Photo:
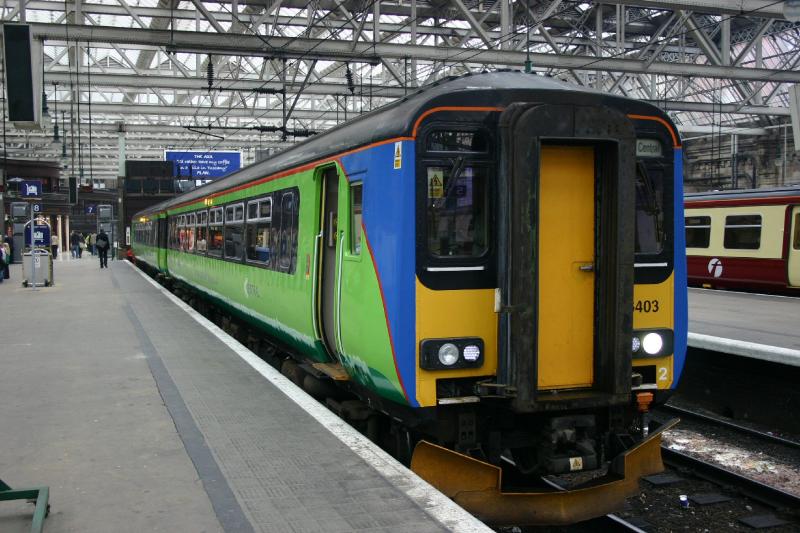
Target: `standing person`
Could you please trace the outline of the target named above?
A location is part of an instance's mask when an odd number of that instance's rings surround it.
[[[110,241],[107,234],[102,228],[96,238],[96,245],[100,260],[100,268],[108,268],[107,263],[107,257],[108,251],[110,247]]]
[[[0,284],[5,279],[9,279],[10,275],[9,266],[13,261],[13,257],[7,236],[1,244],[0,242]]]
[[[6,267],[4,270],[4,275],[5,279],[9,279],[9,271],[8,266],[14,262],[14,251],[13,230],[10,226],[7,231],[8,231],[3,240],[2,244],[4,244],[8,247],[6,249],[9,253]]]
[[[76,259],[79,258],[80,244],[80,237],[76,231],[72,231],[70,238],[70,242],[72,257]]]
[[[92,255],[92,256],[96,255],[96,243],[97,233],[94,232],[90,234],[88,238],[89,242],[89,248]]]
[[[56,259],[58,254],[60,240],[58,235],[54,233],[51,237],[51,252],[53,259]]]

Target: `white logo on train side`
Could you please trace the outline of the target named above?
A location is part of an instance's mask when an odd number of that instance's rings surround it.
[[[718,278],[722,275],[723,271],[723,264],[719,258],[712,258],[709,262],[707,267],[709,274],[713,275],[714,278]]]

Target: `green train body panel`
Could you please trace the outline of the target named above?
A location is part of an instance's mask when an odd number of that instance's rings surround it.
[[[317,361],[329,361],[327,355],[317,349],[311,321],[311,280],[306,280],[296,272],[294,276],[248,265],[168,249],[167,256],[169,272],[172,276],[202,291],[249,322],[253,322],[267,328],[269,333],[288,346]]]
[[[155,266],[159,264],[158,259],[162,252],[159,248],[149,245],[140,243],[136,243],[136,257],[147,264]]]
[[[313,172],[305,172],[250,187],[214,199],[214,206],[244,200],[289,187],[298,187],[300,192],[297,267],[293,274],[274,271],[244,263],[167,249],[167,263],[169,274],[200,290],[249,322],[259,325],[281,342],[315,361],[323,362],[330,361],[330,357],[321,347],[313,329],[312,306],[313,279],[305,274],[306,258],[313,255],[313,225],[318,223],[313,176]],[[195,211],[206,207],[203,201],[172,210],[167,214],[172,215]]]
[[[338,307],[340,316],[341,361],[351,377],[364,386],[395,402],[403,404],[407,403],[398,379],[378,278],[366,241],[362,241],[359,253],[353,250],[353,222],[351,218],[349,184],[340,171],[338,198],[339,228],[345,228],[344,249],[339,267],[341,271],[341,300]]]
[[[135,242],[137,256],[203,293],[215,303],[250,324],[261,329],[292,350],[313,361],[330,362],[332,358],[315,330],[315,276],[314,245],[320,226],[321,184],[312,169],[239,190],[213,199],[214,206],[245,200],[290,187],[297,187],[299,191],[297,266],[293,275],[244,263],[170,249],[158,249]],[[345,252],[335,276],[341,276],[341,299],[337,308],[341,319],[340,362],[354,381],[395,402],[406,404],[398,378],[375,265],[364,242],[360,255]],[[349,197],[348,181],[339,168],[339,228],[350,228]],[[168,211],[170,216],[211,207],[200,201]]]

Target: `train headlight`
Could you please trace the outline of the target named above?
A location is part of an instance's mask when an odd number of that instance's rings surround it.
[[[426,370],[436,370],[474,368],[482,367],[484,360],[484,341],[480,338],[472,337],[464,338],[422,339],[419,348],[419,367]]]
[[[642,347],[647,354],[651,355],[655,355],[659,353],[662,349],[664,343],[662,337],[658,333],[652,332],[645,335],[642,340]]]
[[[643,330],[634,330],[632,341],[632,358],[637,359],[668,356],[674,353],[674,333],[671,329],[663,328]]]
[[[466,346],[465,345],[463,352],[463,356],[466,361],[473,362],[477,361],[480,358],[481,352],[480,348],[477,345],[471,344]]]
[[[641,347],[641,342],[639,338],[639,337],[634,336],[632,339],[632,352],[635,353],[639,351]]]
[[[439,348],[438,352],[438,356],[439,362],[443,365],[448,367],[454,365],[458,361],[459,355],[459,351],[455,344],[449,343],[445,343]]]

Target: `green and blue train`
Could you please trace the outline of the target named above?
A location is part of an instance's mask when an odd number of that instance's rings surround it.
[[[135,260],[222,307],[274,341],[293,360],[331,376],[375,410],[407,423],[406,439],[418,443],[411,466],[455,500],[492,523],[562,523],[609,511],[634,489],[638,477],[661,468],[657,433],[648,434],[644,413],[676,388],[685,357],[687,321],[681,143],[675,127],[662,111],[649,104],[564,84],[541,76],[516,72],[495,72],[444,80],[296,145],[271,158],[135,214],[132,225]],[[611,460],[611,479],[593,482],[592,487],[560,493],[503,491],[500,472],[511,464],[524,475],[598,470]],[[453,482],[454,467],[467,474]],[[474,488],[477,479],[496,480]]]

